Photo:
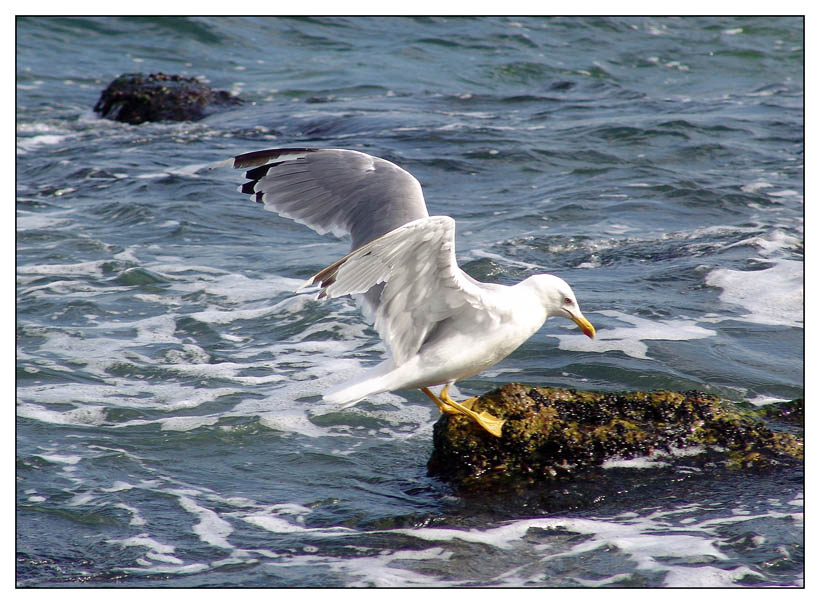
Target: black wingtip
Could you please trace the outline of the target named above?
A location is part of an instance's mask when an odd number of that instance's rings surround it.
[[[276,160],[283,156],[291,154],[296,155],[319,151],[315,148],[281,148],[279,149],[272,149],[255,151],[239,155],[234,157],[233,168],[255,168]]]
[[[272,166],[273,167],[281,164],[284,162],[274,162],[272,163],[268,163],[261,166],[247,170],[245,174],[246,178],[253,181],[257,181],[265,176]]]

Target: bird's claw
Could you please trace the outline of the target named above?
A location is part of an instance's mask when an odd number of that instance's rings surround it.
[[[463,414],[463,412],[452,404],[471,410],[473,405],[476,400],[476,397],[470,398],[460,403],[455,403],[450,397],[445,395],[441,400],[440,411],[453,415],[458,414]]]
[[[486,411],[478,413],[471,409],[478,397],[470,398],[461,403],[454,401],[447,393],[448,387],[444,388],[440,396],[435,395],[426,387],[421,389],[429,398],[435,402],[441,412],[453,415],[461,414],[471,418],[489,433],[500,438],[503,425],[505,421],[494,416]]]

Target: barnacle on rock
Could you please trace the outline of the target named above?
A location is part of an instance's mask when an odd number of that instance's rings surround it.
[[[571,478],[612,458],[626,459],[661,452],[672,454],[678,449],[697,446],[706,447],[725,455],[724,466],[733,469],[766,468],[803,458],[802,439],[790,433],[774,432],[761,421],[761,414],[701,392],[590,392],[551,388],[538,388],[512,383],[478,398],[472,408],[506,420],[501,437],[493,437],[467,418],[459,415],[443,415],[434,428],[434,450],[428,464],[429,473],[468,488],[479,489]]]

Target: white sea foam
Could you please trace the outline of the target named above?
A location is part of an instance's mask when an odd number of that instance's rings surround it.
[[[30,403],[18,403],[17,408],[17,415],[22,418],[34,419],[46,423],[68,425],[86,426],[91,425],[102,425],[105,421],[105,407],[101,406],[86,406],[66,411],[58,411],[46,408],[41,405]]]
[[[717,548],[717,537],[710,529],[694,535],[696,528],[688,527],[676,533],[675,526],[661,519],[642,518],[630,514],[631,519],[613,521],[572,518],[537,518],[515,521],[484,529],[413,528],[388,531],[436,543],[438,547],[412,550],[412,559],[429,561],[427,568],[436,567],[443,569],[461,542],[479,543],[487,547],[521,552],[522,548],[540,556],[539,564],[514,567],[493,576],[484,576],[483,580],[497,584],[514,586],[543,580],[543,569],[563,559],[577,559],[601,549],[618,551],[630,561],[629,566],[639,570],[665,573],[664,584],[668,586],[732,586],[739,578],[760,573],[741,565],[727,572],[707,564],[712,560],[727,560],[727,555]],[[378,553],[355,561],[336,561],[332,565],[353,575],[350,585],[441,585],[441,578],[434,576],[420,577],[414,573],[390,573],[384,563],[386,554]],[[560,530],[587,536],[582,540],[573,540],[567,549],[564,541],[553,543],[549,540],[530,545],[524,537],[533,529]],[[576,579],[580,585],[612,585],[632,573],[618,573],[601,580],[583,578],[583,572]],[[408,559],[409,552],[389,552],[389,560]],[[691,565],[696,562],[707,566]]]
[[[682,448],[670,447],[670,452],[661,451],[657,451],[647,456],[639,456],[627,459],[617,456],[606,459],[600,466],[605,469],[618,468],[647,469],[672,465],[666,460],[671,458],[678,459],[682,457],[698,455],[705,451],[704,447],[696,446]]]
[[[270,314],[283,312],[288,313],[302,312],[308,302],[316,297],[311,295],[297,295],[272,305],[258,308],[229,310],[210,309],[191,314],[192,318],[206,323],[217,324],[225,324],[240,320],[250,320]],[[259,293],[255,291],[253,299],[258,299]]]
[[[17,142],[17,154],[20,155],[39,150],[44,147],[50,147],[61,143],[69,139],[72,135],[61,133],[59,134],[43,134],[27,137],[18,137]]]
[[[151,537],[146,533],[141,533],[132,537],[121,539],[111,539],[106,541],[109,543],[122,545],[124,547],[144,547],[159,554],[171,554],[175,552],[175,547],[162,543]]]
[[[778,229],[774,229],[763,235],[756,235],[727,245],[724,249],[749,246],[758,249],[760,254],[766,258],[777,260],[790,250],[798,248],[802,243],[800,237],[794,234]]]
[[[242,517],[243,521],[261,528],[269,532],[286,534],[295,533],[309,533],[313,535],[328,536],[333,536],[341,534],[354,534],[358,531],[345,527],[315,528],[308,528],[273,514],[252,514]]]
[[[145,554],[146,558],[150,560],[154,560],[159,562],[179,565],[183,565],[183,561],[177,557],[166,554],[162,554],[150,551]]]
[[[753,405],[758,406],[762,406],[780,402],[785,402],[791,399],[786,399],[777,397],[773,397],[765,395],[759,395],[748,400]]]
[[[73,465],[79,463],[82,459],[82,457],[78,455],[56,455],[54,454],[50,455],[40,454],[36,456],[52,463],[57,463],[62,464]]]
[[[756,181],[756,182],[741,186],[741,190],[745,192],[752,193],[756,192],[759,190],[773,187],[774,185],[770,183],[763,181]]]
[[[315,436],[326,434],[328,429],[311,423],[310,414],[320,414],[339,410],[334,406],[323,404],[307,404],[299,399],[319,396],[335,384],[363,370],[360,360],[345,357],[357,346],[358,342],[330,340],[312,341],[293,341],[248,348],[232,362],[213,363],[199,346],[189,343],[183,345],[175,334],[176,325],[173,317],[159,316],[115,324],[118,330],[133,328],[137,335],[130,338],[88,338],[72,334],[51,331],[39,351],[68,360],[83,359],[86,371],[99,375],[105,383],[35,384],[18,388],[18,415],[45,422],[69,425],[107,425],[121,428],[156,423],[164,430],[185,431],[216,424],[220,418],[256,416],[263,425],[273,429]],[[132,377],[113,377],[109,371],[119,363],[150,368],[157,361],[134,350],[136,346],[156,343],[175,344],[179,347],[165,353],[165,369],[181,378],[209,378],[232,381],[238,386],[203,389],[171,381],[152,383],[141,380],[139,371]],[[241,386],[275,385],[267,399],[248,398],[233,403],[218,414],[173,416],[156,419],[134,419],[115,423],[106,419],[108,407],[157,409],[167,412],[191,409],[225,396],[242,392]],[[389,425],[416,424],[429,427],[433,419],[431,411],[425,407],[412,406],[398,414],[389,413],[385,415]],[[386,393],[372,398],[371,403],[392,403],[405,400],[398,396]],[[72,368],[53,361],[45,362],[40,358],[39,366],[70,372]],[[242,362],[242,356],[257,356],[261,351],[270,355],[269,360]],[[361,336],[363,326],[350,328],[339,322],[338,327]],[[72,403],[77,408],[55,410],[49,405]],[[244,375],[249,370],[262,370],[262,375]],[[100,332],[110,331],[111,327],[103,323],[99,328]],[[316,363],[317,355],[321,355],[326,362]]]
[[[22,233],[27,231],[43,229],[41,230],[68,228],[73,223],[73,219],[67,216],[74,210],[58,211],[54,211],[47,214],[36,212],[30,212],[18,209],[16,213],[15,225],[17,232]],[[59,247],[60,241],[52,242],[37,242],[33,249],[41,250]],[[18,246],[17,250],[24,250],[29,249],[27,246]]]
[[[649,358],[647,354],[648,348],[644,341],[661,340],[665,341],[702,339],[716,335],[716,331],[700,327],[696,321],[688,319],[673,319],[651,320],[613,310],[598,310],[595,314],[605,315],[630,326],[602,328],[597,331],[595,339],[590,339],[582,335],[572,333],[565,335],[558,335],[559,349],[584,352],[603,352],[615,350],[636,358]]]
[[[449,564],[453,556],[452,552],[439,547],[418,550],[386,550],[373,555],[332,562],[332,566],[337,567],[352,579],[346,586],[351,587],[398,587],[431,586],[441,587],[448,586],[456,586],[467,583],[467,581],[432,577],[428,574],[401,567],[407,562],[430,561],[444,566]]]
[[[350,314],[354,307],[348,303],[330,311],[331,320],[316,323],[284,342],[260,342],[237,349],[233,361],[213,362],[210,354],[178,332],[179,308],[185,306],[184,295],[204,291],[225,301],[185,315],[210,325],[229,342],[246,342],[248,338],[230,334],[224,326],[270,314],[295,315],[303,311],[315,295],[292,293],[303,282],[274,276],[258,279],[227,273],[211,267],[164,263],[147,267],[168,278],[172,286],[164,295],[143,301],[158,308],[154,316],[119,317],[116,321],[95,320],[94,324],[70,329],[28,327],[45,339],[37,348],[20,351],[20,360],[33,361],[32,374],[48,369],[72,374],[80,361],[85,372],[99,377],[100,383],[40,384],[35,381],[18,389],[18,415],[46,422],[71,425],[113,425],[122,428],[156,422],[165,430],[189,430],[217,423],[219,418],[255,413],[263,424],[272,428],[320,435],[328,431],[311,423],[307,413],[323,409],[298,400],[307,396],[316,396],[363,368],[359,360],[342,358],[361,346],[367,327],[362,323],[331,319],[338,312]],[[275,385],[279,387],[270,391],[272,397],[261,402],[248,399],[216,415],[167,417],[149,420],[135,419],[113,424],[105,418],[109,407],[150,408],[168,412],[194,408],[217,398],[243,392],[243,387]],[[25,294],[66,299],[98,296],[102,292],[119,293],[118,286],[104,289],[69,279],[27,289]],[[102,261],[73,264],[23,266],[17,282],[43,275],[101,275]],[[181,379],[204,378],[234,382],[238,387],[198,388],[172,379],[159,383],[145,381],[141,366],[149,374],[160,360],[165,370]],[[257,308],[225,309],[236,304],[250,304],[285,295],[280,301]],[[344,340],[312,340],[314,333],[333,332]],[[172,346],[158,358],[146,351],[158,344]],[[50,404],[75,404],[75,409],[52,408]],[[127,375],[120,377],[121,367],[131,368]],[[133,261],[140,262],[132,250],[126,249]],[[191,271],[199,273],[195,280],[187,276]]]
[[[109,260],[100,260],[96,261],[81,262],[73,264],[42,264],[17,266],[17,273],[21,275],[79,275],[100,277],[103,273],[103,267]]]
[[[190,431],[205,426],[215,425],[220,419],[216,416],[184,416],[182,417],[175,417],[160,421],[161,429],[169,431]]]
[[[489,259],[497,262],[505,266],[515,266],[530,271],[543,271],[543,267],[529,263],[515,260],[500,254],[481,249],[475,249],[470,252],[471,258],[482,259]]]
[[[141,515],[136,507],[131,506],[124,503],[115,503],[114,506],[116,508],[125,510],[131,514],[131,518],[129,522],[129,526],[144,526],[147,524],[147,520]]]
[[[176,329],[176,321],[174,317],[165,315],[160,315],[143,319],[138,319],[130,323],[126,323],[128,327],[133,327],[136,331],[136,341],[143,344],[170,343],[181,343],[180,339],[175,335]],[[118,327],[122,328],[123,324],[118,324]]]
[[[706,277],[706,284],[723,290],[719,297],[724,303],[744,307],[748,312],[738,318],[752,323],[803,327],[803,263],[792,259],[768,260],[774,265],[763,270],[751,271],[742,271],[722,268],[712,270]]]
[[[220,297],[235,303],[243,303],[260,300],[269,300],[284,294],[294,294],[289,300],[296,298],[302,301],[310,296],[295,295],[295,291],[303,284],[302,280],[272,275],[263,279],[254,279],[240,274],[228,273],[211,267],[174,264],[162,264],[155,266],[150,266],[151,270],[160,274],[166,274],[170,277],[178,273],[188,273],[192,271],[200,273],[195,280],[187,280],[176,283],[176,291],[186,293],[203,291],[208,294]]]
[[[203,563],[198,563],[183,565],[154,565],[152,562],[139,560],[135,562],[145,564],[144,568],[136,567],[118,568],[117,570],[138,574],[161,574],[176,575],[195,574],[204,572],[210,569],[211,565]]]
[[[232,525],[223,519],[214,511],[199,505],[191,498],[180,494],[179,499],[180,504],[184,510],[197,516],[199,521],[193,526],[194,533],[197,534],[202,541],[208,544],[225,549],[233,549],[233,546],[227,541],[227,537],[234,531]]]
[[[740,505],[720,516],[702,514],[699,504],[692,503],[640,514],[633,510],[608,519],[564,517],[538,517],[497,523],[478,528],[415,527],[381,530],[363,530],[342,526],[309,527],[305,522],[312,508],[295,502],[262,505],[246,497],[226,497],[210,491],[154,481],[142,486],[174,497],[181,508],[195,518],[190,530],[204,543],[225,550],[226,557],[210,562],[186,558],[177,553],[177,548],[142,531],[108,543],[147,550],[128,571],[144,574],[185,574],[202,572],[228,564],[258,563],[261,555],[271,569],[326,567],[331,574],[343,578],[345,586],[458,586],[476,581],[469,568],[462,570],[453,560],[464,560],[465,544],[479,544],[488,551],[509,552],[501,558],[510,563],[492,565],[482,572],[481,583],[508,586],[549,584],[551,580],[546,568],[577,567],[570,579],[580,586],[613,586],[641,571],[662,578],[665,587],[712,587],[735,586],[739,580],[762,576],[753,569],[738,563],[726,568],[714,563],[730,560],[722,545],[736,524],[776,517],[800,524],[802,500],[770,502],[770,508],[784,507],[787,511],[758,514]],[[241,532],[234,536],[236,522],[243,522],[271,534],[272,541],[282,534],[311,539],[297,552],[290,549],[284,554],[268,549],[246,549],[239,545]],[[604,577],[584,573],[585,559],[601,551],[613,552],[623,570]],[[430,545],[383,548],[383,534],[401,535]],[[95,492],[80,492],[69,505],[95,505]],[[134,530],[144,531],[142,518],[133,506],[118,506],[132,514]],[[323,555],[325,544],[344,548],[354,556]],[[106,490],[128,492],[133,485],[119,481]],[[532,540],[532,530],[548,531],[542,538]],[[758,546],[766,542],[762,535],[753,535]],[[566,533],[579,536],[567,541]],[[560,538],[549,538],[554,531]]]

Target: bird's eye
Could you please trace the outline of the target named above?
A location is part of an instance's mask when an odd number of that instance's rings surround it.
[[[572,304],[573,302],[571,298],[567,297],[565,297],[564,300],[565,303],[568,304]]]

